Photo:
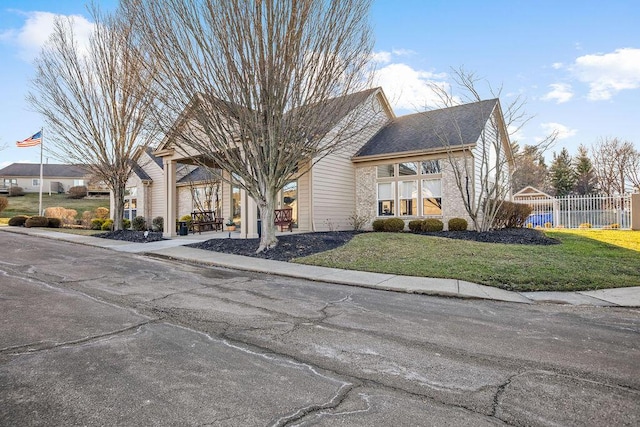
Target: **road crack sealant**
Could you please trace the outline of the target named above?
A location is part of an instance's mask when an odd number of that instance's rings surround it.
[[[100,342],[112,339],[112,338],[135,331],[132,335],[136,335],[140,332],[142,327],[150,324],[157,323],[157,319],[154,319],[143,322],[121,329],[100,334],[88,336],[73,340],[57,343],[49,343],[41,342],[25,344],[17,346],[0,349],[0,354],[8,354],[16,356],[45,352],[59,348],[67,348]]]

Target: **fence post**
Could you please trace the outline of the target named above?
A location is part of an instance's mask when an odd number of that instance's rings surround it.
[[[631,230],[640,230],[640,193],[631,194]]]

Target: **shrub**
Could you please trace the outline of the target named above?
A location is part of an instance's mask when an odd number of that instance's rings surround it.
[[[131,228],[131,220],[127,219],[128,218],[123,218],[122,221],[122,226],[124,229],[128,229]]]
[[[68,191],[68,195],[67,197],[71,199],[81,199],[87,196],[88,192],[88,191],[86,186],[72,186]]]
[[[588,229],[592,228],[592,225],[589,223],[583,223],[579,225],[579,228],[582,229]]]
[[[140,216],[136,216],[131,222],[131,228],[136,231],[145,231],[147,227],[146,226],[146,221],[144,217]]]
[[[24,226],[28,228],[35,227],[47,227],[48,225],[48,220],[46,217],[42,216],[32,216],[25,221]]]
[[[544,228],[547,229],[553,228],[552,227],[552,223],[550,222],[545,222],[544,224]]]
[[[162,216],[159,216],[152,219],[152,231],[158,232],[162,232],[164,227],[163,228],[164,221]]]
[[[466,231],[468,227],[468,223],[465,219],[461,218],[451,218],[448,222],[448,230],[451,231]]]
[[[529,205],[507,201],[502,201],[502,202],[496,213],[493,223],[493,228],[516,228],[523,227],[525,223],[532,211],[532,209]],[[496,201],[490,201],[486,203],[496,203]]]
[[[16,187],[10,187],[8,191],[8,196],[11,197],[20,196],[24,196],[24,191],[22,187],[14,186]]]
[[[52,228],[60,228],[62,221],[58,218],[48,218],[47,217],[48,221],[47,227]]]
[[[444,227],[444,225],[442,221],[438,219],[434,218],[428,218],[423,221],[422,227],[422,231],[429,232],[433,232],[442,231]]]
[[[102,228],[102,226],[106,220],[104,219],[98,218],[94,218],[91,220],[90,227],[93,230],[101,230]]]
[[[422,226],[423,220],[411,220],[410,222],[409,220],[408,226],[409,230],[413,232],[418,232],[422,231]]]
[[[8,199],[5,197],[0,197],[0,212],[4,211],[8,206]]]
[[[398,232],[403,231],[405,227],[405,221],[399,218],[389,218],[385,220],[384,227],[384,231],[391,232]]]
[[[95,218],[106,220],[108,218],[109,214],[109,209],[103,207],[99,207],[95,209]]]
[[[105,219],[101,227],[101,230],[104,231],[111,231],[113,226],[113,220],[111,219]]]
[[[44,215],[49,218],[56,218],[60,219],[62,223],[66,225],[70,225],[75,224],[75,219],[77,215],[77,211],[72,209],[67,209],[63,207],[50,207],[45,209]]]
[[[370,219],[364,216],[360,216],[355,212],[348,217],[348,220],[354,231],[361,231],[364,227],[367,222]]]
[[[82,223],[83,227],[88,228],[92,227],[91,226],[91,221],[93,217],[93,212],[89,211],[84,211],[82,215]]]
[[[372,227],[374,231],[379,232],[384,231],[386,219],[377,219],[372,222]]]
[[[619,229],[620,227],[621,226],[617,223],[614,223],[610,225],[611,229]]]
[[[26,221],[29,217],[24,215],[19,215],[13,217],[9,219],[8,224],[10,226],[24,226],[24,225]]]

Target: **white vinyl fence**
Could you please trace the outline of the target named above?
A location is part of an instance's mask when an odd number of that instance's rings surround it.
[[[627,229],[631,228],[631,198],[629,194],[612,196],[602,195],[569,196],[558,198],[544,198],[546,199],[521,197],[514,201],[518,203],[529,204],[533,209],[533,211],[524,226],[534,226],[549,227],[548,223],[553,227],[578,228],[585,223],[594,228],[616,228]]]

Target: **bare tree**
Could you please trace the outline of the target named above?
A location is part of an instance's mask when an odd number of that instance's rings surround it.
[[[114,229],[121,229],[124,209],[125,186],[133,164],[143,151],[138,148],[147,145],[151,140],[153,134],[148,127],[153,98],[153,74],[141,52],[135,45],[132,26],[117,15],[103,15],[96,6],[91,11],[95,24],[88,43],[88,49],[81,45],[73,31],[73,18],[59,19],[55,22],[53,33],[36,61],[36,75],[32,83],[33,88],[27,98],[31,105],[46,118],[45,137],[55,147],[49,149],[53,156],[66,162],[86,164],[92,176],[101,181],[113,192],[114,202]]]
[[[188,0],[124,0],[162,74],[160,82],[164,95],[158,99],[163,104],[157,115],[165,129],[171,129],[170,137],[175,146],[233,174],[225,177],[226,181],[243,188],[258,205],[263,223],[259,252],[274,247],[277,243],[274,216],[277,194],[288,180],[308,170],[308,164],[342,148],[363,128],[355,123],[356,114],[350,114],[338,124],[333,120],[354,108],[354,98],[348,95],[367,87],[367,67],[372,47],[371,30],[368,21],[370,0],[339,0],[328,2],[313,0],[208,0],[204,1]],[[172,125],[178,115],[182,119]]]
[[[522,98],[518,97],[503,109],[498,101],[502,89],[494,90],[488,84],[489,92],[496,103],[484,101],[478,84],[483,81],[473,73],[460,68],[452,70],[453,87],[461,92],[455,95],[441,85],[431,85],[440,102],[439,108],[447,108],[451,113],[447,119],[446,130],[438,133],[443,146],[447,149],[449,164],[455,178],[455,182],[464,202],[464,206],[477,231],[486,231],[493,227],[495,217],[503,201],[509,196],[511,189],[511,168],[509,164],[513,158],[509,136],[518,132],[531,118],[524,110],[525,102]],[[455,116],[455,107],[461,104],[469,104],[467,108],[473,109],[471,116],[474,123],[466,122],[470,116],[465,117],[464,121]],[[470,125],[483,127],[477,141],[464,140],[465,133],[463,129]],[[552,134],[536,146],[536,150],[545,150],[555,141],[556,135]]]
[[[627,182],[632,185],[637,185],[638,171],[638,152],[631,142],[621,140],[617,138],[608,138],[600,138],[591,148],[593,160],[593,165],[597,178],[600,189],[608,195],[617,194],[622,194],[631,189],[627,186]]]

